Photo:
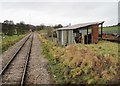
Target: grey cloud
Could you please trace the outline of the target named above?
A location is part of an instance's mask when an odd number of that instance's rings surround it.
[[[2,2],[2,9],[1,9],[3,12],[2,19],[4,19],[6,15],[7,16],[10,18],[17,18],[17,16],[24,17],[29,14],[31,14],[32,19],[31,19],[33,23],[38,24],[42,22],[43,23],[55,24],[56,23],[61,23],[63,24],[67,22],[69,23],[71,22],[76,23],[85,22],[94,21],[105,20],[107,25],[112,24],[118,23],[117,22],[117,2],[37,2],[39,3],[35,2]],[[10,15],[5,14],[9,12],[9,10],[15,11],[16,13],[10,17]],[[26,21],[30,21],[26,18],[25,22]],[[22,14],[19,13],[22,12]],[[109,21],[112,20],[114,21]]]

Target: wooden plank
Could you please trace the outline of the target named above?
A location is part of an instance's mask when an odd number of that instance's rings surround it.
[[[101,40],[102,38],[103,28],[103,24],[101,24]]]
[[[87,45],[88,43],[88,26],[87,28]]]

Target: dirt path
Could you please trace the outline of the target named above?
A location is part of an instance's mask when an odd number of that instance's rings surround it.
[[[47,65],[47,61],[44,59],[42,53],[41,55],[40,42],[35,34],[34,33],[33,42],[30,58],[29,61],[28,65],[29,63],[28,67],[27,76],[26,80],[27,84],[50,84],[51,83],[49,74],[48,73],[46,65]]]

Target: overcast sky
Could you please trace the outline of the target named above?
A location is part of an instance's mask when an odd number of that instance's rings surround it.
[[[29,23],[35,25],[45,24],[46,25],[52,25],[59,24],[59,23],[63,25],[68,25],[70,22],[72,25],[74,24],[90,22],[101,21],[105,21],[105,26],[108,25],[113,25],[118,23],[118,2],[0,2],[0,22],[2,22],[5,20],[12,20],[16,23],[22,21],[26,22],[24,23]]]

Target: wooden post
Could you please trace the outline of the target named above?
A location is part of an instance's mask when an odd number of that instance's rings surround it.
[[[53,29],[52,32],[52,40],[54,43],[53,33]]]
[[[87,45],[88,43],[88,26],[87,28]]]
[[[101,39],[102,41],[102,37],[103,29],[103,24],[101,24]]]
[[[82,43],[85,44],[84,39],[84,34],[82,34]]]

